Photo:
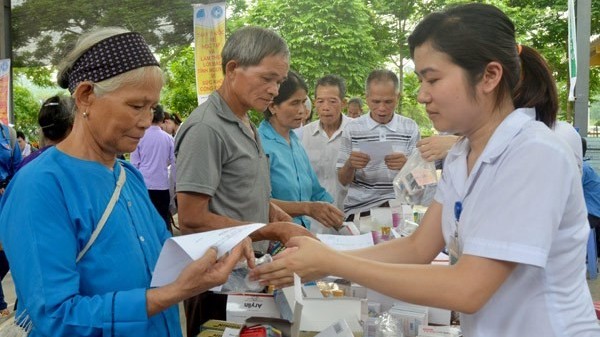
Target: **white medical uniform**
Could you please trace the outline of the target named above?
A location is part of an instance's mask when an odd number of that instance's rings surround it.
[[[443,205],[442,230],[447,244],[456,229],[454,209],[455,202],[460,201],[463,207],[458,226],[459,242],[463,254],[514,262],[518,264],[510,276],[490,299],[476,314],[461,314],[461,325],[465,337],[503,337],[507,336],[584,337],[600,336],[600,331],[592,305],[592,300],[586,280],[585,257],[589,231],[580,175],[571,149],[541,122],[535,122],[535,109],[517,109],[508,116],[495,131],[469,175],[467,169],[468,139],[462,139],[449,151],[435,199]]]

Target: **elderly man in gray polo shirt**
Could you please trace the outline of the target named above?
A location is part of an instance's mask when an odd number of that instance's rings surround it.
[[[194,110],[178,131],[175,143],[177,170],[177,191],[179,222],[183,234],[235,226],[250,222],[269,223],[251,235],[253,241],[276,240],[285,243],[293,236],[312,235],[306,229],[291,222],[292,218],[270,201],[269,165],[255,128],[248,116],[249,109],[264,111],[277,95],[280,83],[286,78],[289,67],[289,50],[284,40],[272,31],[257,27],[245,27],[235,32],[227,41],[222,52],[222,66],[225,77],[221,87],[211,94],[207,100]],[[211,294],[206,294],[204,299],[189,300],[186,304],[186,311],[188,336],[197,336],[201,323],[210,318],[220,318],[226,312],[207,312],[215,309],[218,300],[205,298]]]

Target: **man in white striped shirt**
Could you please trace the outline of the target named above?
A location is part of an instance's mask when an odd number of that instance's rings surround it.
[[[347,218],[352,219],[356,213],[366,214],[373,207],[387,205],[387,201],[395,198],[392,182],[394,177],[406,162],[408,155],[412,152],[420,138],[419,128],[413,120],[395,113],[399,95],[399,84],[397,76],[389,70],[374,70],[369,74],[366,84],[366,99],[369,109],[369,113],[351,121],[347,124],[342,135],[341,147],[336,166],[338,170],[338,179],[343,186],[349,185],[348,193],[344,202],[344,211]],[[381,149],[389,149],[385,155],[379,157],[371,151],[374,144]],[[371,152],[373,159],[367,152]]]

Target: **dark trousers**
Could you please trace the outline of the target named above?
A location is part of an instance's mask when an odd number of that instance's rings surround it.
[[[211,319],[226,320],[226,311],[227,295],[223,294],[218,294],[208,291],[196,296],[188,299],[184,301],[184,305],[185,311],[187,336],[196,336],[199,334],[201,325]]]
[[[0,281],[2,281],[8,272],[9,270],[9,264],[4,251],[0,249]],[[0,310],[3,310],[7,308],[7,304],[4,299],[4,295],[1,283],[0,284]]]
[[[163,219],[168,230],[172,233],[171,222],[170,220],[171,216],[169,209],[170,199],[170,195],[169,190],[148,190],[150,198],[153,204],[160,215]]]

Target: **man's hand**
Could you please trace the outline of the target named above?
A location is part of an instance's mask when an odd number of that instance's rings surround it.
[[[277,240],[281,242],[285,245],[292,237],[301,236],[315,237],[312,233],[302,226],[291,222],[272,222],[274,223],[269,223],[266,227],[262,227],[268,232],[269,239],[273,240]]]
[[[292,217],[285,212],[281,208],[271,201],[270,203],[269,214],[269,222],[291,222],[293,221]]]
[[[385,156],[384,159],[386,166],[391,170],[400,170],[405,164],[407,160],[407,157],[402,153],[392,153],[392,154]]]
[[[370,160],[370,156],[367,154],[362,152],[352,151],[347,161],[347,165],[354,169],[362,169],[366,167]]]
[[[444,159],[452,146],[457,142],[460,137],[452,135],[437,135],[435,136],[431,136],[427,138],[422,139],[417,143],[417,147],[421,153],[422,158],[428,161],[432,161]]]

